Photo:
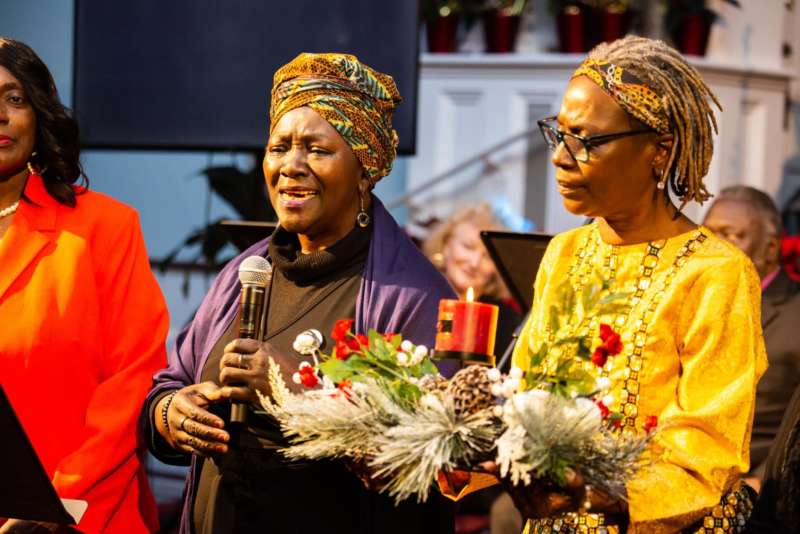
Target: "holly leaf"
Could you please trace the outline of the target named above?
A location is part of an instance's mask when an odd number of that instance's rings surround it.
[[[582,360],[586,360],[587,361],[591,359],[591,350],[588,344],[588,339],[584,337],[578,345],[578,348],[576,352],[576,356]]]
[[[319,367],[323,374],[335,383],[338,383],[353,376],[354,373],[350,365],[347,364],[348,361],[358,357],[352,357],[347,360],[342,360],[335,358],[331,358],[321,363]]]
[[[602,290],[602,286],[594,284],[592,284],[584,288],[581,296],[583,312],[587,313],[594,309],[600,299],[600,297]]]
[[[372,354],[377,360],[392,360],[393,358],[394,351],[386,341],[384,337],[373,329],[370,329],[368,333],[369,347]]]
[[[579,343],[584,340],[584,336],[569,336],[567,337],[561,338],[554,342],[553,346],[561,346],[571,344]]]
[[[531,355],[530,356],[530,361],[529,368],[534,369],[540,367],[549,349],[547,344],[542,344],[537,352]]]
[[[559,331],[560,327],[560,317],[559,308],[555,305],[551,305],[549,311],[549,324],[551,331],[555,333]]]
[[[429,359],[425,358],[419,366],[420,368],[421,374],[426,375],[438,374],[439,370],[437,366]]]

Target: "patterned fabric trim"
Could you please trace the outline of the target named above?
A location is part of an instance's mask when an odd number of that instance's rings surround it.
[[[652,89],[636,77],[621,67],[606,61],[586,59],[573,74],[572,78],[582,75],[586,76],[613,98],[627,112],[648,126],[661,133],[670,133],[669,122],[663,106],[661,97]]]

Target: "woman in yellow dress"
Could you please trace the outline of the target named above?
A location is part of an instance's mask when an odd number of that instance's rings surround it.
[[[594,219],[593,223],[554,237],[536,278],[534,307],[514,353],[516,365],[525,368],[529,352],[548,338],[548,311],[565,279],[578,290],[597,274],[611,281],[611,290],[628,292],[628,310],[615,318],[612,326],[622,335],[623,351],[595,372],[610,379],[611,411],[622,414],[622,431],[640,433],[657,419],[659,430],[650,450],[652,461],[627,485],[627,500],[616,502],[594,491],[584,498],[572,498],[536,485],[525,490],[529,499],[536,495],[537,506],[528,507],[527,532],[648,533],[677,532],[738,532],[749,509],[748,493],[737,482],[748,469],[750,435],[756,385],[767,365],[760,325],[760,285],[754,266],[744,254],[680,213],[686,201],[702,202],[710,197],[703,183],[712,154],[712,131],[717,127],[709,102],[719,103],[693,67],[665,43],[635,36],[595,48],[570,80],[558,116],[539,123],[552,154],[559,192],[568,211]],[[597,317],[579,326],[586,331],[597,331]],[[680,208],[672,203],[668,190],[680,201]]]

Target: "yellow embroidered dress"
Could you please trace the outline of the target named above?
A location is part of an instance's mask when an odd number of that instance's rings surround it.
[[[614,318],[614,328],[621,334],[624,348],[597,373],[611,380],[612,411],[624,414],[623,432],[642,432],[646,417],[658,417],[659,434],[651,450],[656,460],[641,471],[628,486],[630,533],[677,532],[702,519],[704,527],[696,532],[733,533],[737,517],[735,494],[722,504],[721,498],[748,469],[750,436],[756,386],[767,365],[760,324],[760,283],[749,258],[702,227],[666,240],[626,246],[613,246],[603,243],[596,223],[555,236],[548,248],[536,278],[533,310],[514,351],[514,363],[524,368],[529,347],[537,348],[547,336],[548,312],[559,285],[568,277],[578,290],[595,270],[612,282],[611,291],[629,291],[630,310]],[[604,528],[601,515],[571,515],[528,522],[527,532],[617,532],[616,527]],[[584,327],[597,328],[597,319]]]

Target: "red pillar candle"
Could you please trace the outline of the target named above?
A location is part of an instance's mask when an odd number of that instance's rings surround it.
[[[442,358],[457,358],[462,360],[466,363],[482,363],[493,365],[494,361],[494,349],[498,314],[499,310],[497,306],[489,304],[472,301],[469,291],[467,300],[458,300],[444,299],[440,301],[436,336],[435,357]]]

